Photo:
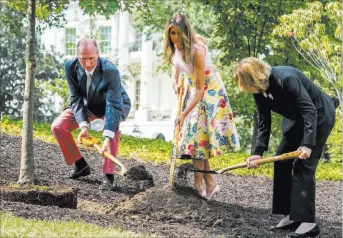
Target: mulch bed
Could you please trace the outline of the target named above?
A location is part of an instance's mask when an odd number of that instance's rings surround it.
[[[34,151],[36,185],[58,187],[68,187],[77,192],[78,209],[61,208],[57,206],[43,206],[11,201],[1,200],[0,210],[26,218],[45,220],[57,220],[62,221],[75,220],[107,227],[109,226],[120,227],[126,230],[168,237],[178,237],[182,236],[203,237],[223,236],[228,237],[285,237],[288,232],[279,232],[275,233],[268,230],[271,225],[275,225],[281,217],[270,213],[272,193],[272,180],[261,177],[242,177],[231,175],[217,175],[215,179],[221,187],[221,191],[213,201],[207,201],[197,196],[191,187],[192,173],[186,174],[187,182],[173,190],[168,188],[169,167],[165,165],[158,165],[134,160],[120,159],[131,171],[140,171],[149,177],[149,182],[141,180],[141,189],[133,189],[128,181],[129,177],[122,177],[115,174],[115,191],[100,191],[98,188],[101,183],[101,170],[102,160],[95,152],[82,150],[84,156],[92,169],[91,175],[78,180],[73,180],[66,178],[72,168],[65,164],[58,146],[38,141],[34,141]],[[322,231],[319,237],[342,237],[342,211],[341,207],[342,181],[317,181],[317,221]],[[4,134],[1,139],[0,154],[0,186],[4,186],[18,182],[20,160],[21,138]],[[135,176],[134,172],[129,176]]]

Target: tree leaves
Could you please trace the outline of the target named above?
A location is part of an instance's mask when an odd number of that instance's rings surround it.
[[[127,0],[123,1],[119,0],[80,0],[79,2],[79,6],[84,12],[86,14],[93,16],[97,15],[96,14],[105,16],[107,20],[108,19],[115,14],[118,10],[125,11],[132,13],[134,9],[136,11],[142,12],[147,15],[149,15],[152,13],[150,11],[152,4],[155,0]]]
[[[41,30],[48,26],[61,26],[64,22],[65,15],[64,10],[66,10],[69,4],[69,0],[37,0],[36,9],[36,17],[38,21],[37,28]],[[23,0],[19,0],[13,1],[7,0],[0,4],[3,4],[8,7],[8,8],[21,13],[25,15],[27,11],[27,1]],[[20,18],[21,21],[25,21],[27,17],[22,17],[24,18]]]
[[[25,28],[22,20],[25,16],[23,12],[15,10],[16,9],[0,3],[1,10],[0,11],[1,15],[5,20],[0,22],[1,33],[0,44],[1,63],[0,78],[1,85],[0,86],[1,94],[10,95],[4,100],[5,107],[3,110],[4,113],[15,117],[22,117],[22,109],[25,74]],[[63,68],[62,63],[58,61],[55,55],[44,54],[40,44],[37,44],[37,49],[36,53],[37,57],[36,78],[36,85],[40,85],[45,81],[51,82],[55,77],[59,77],[59,69]],[[48,101],[44,94],[43,90],[37,90],[37,86],[36,88],[35,93],[35,109],[34,116],[36,120],[46,120],[53,115],[52,108],[52,103]]]
[[[342,69],[341,67],[342,63],[341,59],[342,55],[342,22],[340,17],[342,16],[342,4],[339,2],[334,2],[326,3],[325,8],[321,2],[316,2],[306,4],[306,8],[294,10],[291,14],[282,16],[280,18],[280,24],[274,29],[273,34],[283,37],[285,36],[290,37],[295,48],[311,65],[321,73],[321,79],[317,77],[317,82],[326,92],[330,94],[334,93],[339,100],[342,106]]]

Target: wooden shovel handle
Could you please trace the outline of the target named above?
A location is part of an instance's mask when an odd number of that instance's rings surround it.
[[[119,166],[121,170],[120,172],[115,171],[115,173],[116,173],[123,176],[126,174],[127,170],[127,168],[115,157],[111,154],[109,152],[105,151],[104,154],[105,156],[111,160],[111,161]],[[98,150],[102,149],[101,148],[98,144],[95,144],[92,146]]]
[[[116,173],[123,176],[126,174],[127,170],[127,168],[115,157],[108,152],[106,150],[104,153],[105,156],[111,160],[111,161],[119,166],[121,170],[120,172],[115,171],[115,173]],[[95,137],[90,136],[82,138],[81,139],[81,143],[89,147],[93,147],[97,149],[97,151],[101,149],[101,146],[97,144],[98,142],[98,141]]]
[[[293,151],[295,152],[286,153],[276,156],[258,160],[255,161],[257,165],[259,165],[272,162],[298,157],[301,153],[301,151]],[[242,168],[247,167],[247,162],[243,163],[227,167],[217,171],[215,171],[219,174],[221,174],[227,171],[239,168]]]
[[[178,123],[175,128],[173,142],[173,152],[174,152],[171,159],[170,167],[169,182],[169,186],[172,187],[174,182],[174,175],[176,159],[178,156],[178,149],[179,151],[178,145],[179,141],[180,127]],[[184,77],[182,74],[180,84],[180,89],[178,97],[178,104],[177,111],[177,115],[178,117],[181,113],[182,107],[182,100],[184,89]]]

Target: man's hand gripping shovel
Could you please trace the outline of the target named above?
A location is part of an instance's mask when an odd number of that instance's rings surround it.
[[[89,136],[87,137],[82,137],[81,140],[82,144],[86,146],[87,147],[94,147],[98,152],[101,148],[101,147],[98,143],[98,139],[94,138],[96,137]],[[125,176],[127,169],[118,159],[109,153],[110,152],[105,151],[104,153],[104,157],[105,156],[111,160],[114,163],[120,167],[120,171],[116,171],[114,172],[120,175]]]

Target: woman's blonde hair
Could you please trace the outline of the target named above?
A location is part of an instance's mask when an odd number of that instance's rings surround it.
[[[192,50],[193,44],[198,43],[205,44],[205,38],[199,35],[195,32],[185,16],[181,14],[178,14],[169,19],[166,25],[165,29],[164,50],[164,56],[167,62],[172,63],[173,58],[175,51],[176,46],[174,44],[171,40],[170,35],[170,29],[173,25],[178,28],[180,42],[181,44],[184,62],[188,64],[192,62]]]
[[[257,58],[253,57],[249,57],[243,59],[235,65],[234,70],[234,79],[239,88],[244,91],[250,91],[249,89],[253,88],[260,92],[265,92],[269,85],[269,77],[271,73],[271,66],[267,63]]]

